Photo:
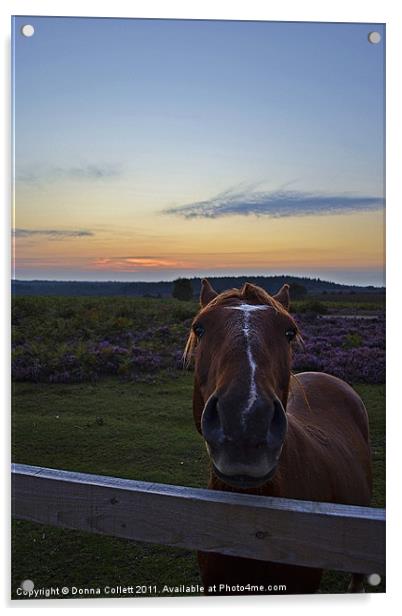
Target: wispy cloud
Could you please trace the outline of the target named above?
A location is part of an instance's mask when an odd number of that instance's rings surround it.
[[[120,170],[115,166],[111,165],[103,165],[89,164],[89,165],[65,168],[54,168],[53,173],[55,177],[69,177],[77,179],[102,179],[116,176],[120,174]]]
[[[31,229],[17,228],[12,231],[13,236],[16,238],[24,238],[45,237],[49,239],[58,239],[75,238],[90,237],[95,235],[92,231],[84,230],[67,230],[45,229]]]
[[[240,191],[230,189],[208,200],[196,202],[166,209],[164,213],[180,216],[188,219],[197,218],[217,218],[227,216],[265,216],[273,218],[286,217],[300,217],[314,215],[327,215],[361,211],[377,210],[384,206],[384,198],[376,196],[358,195],[344,193],[338,194],[323,194],[311,192],[289,191],[283,190],[267,192],[267,191],[258,192],[250,190]]]
[[[68,166],[64,167],[60,166],[39,166],[27,168],[23,168],[18,171],[16,177],[17,182],[32,184],[39,184],[43,182],[53,182],[62,180],[85,181],[94,181],[108,179],[121,175],[121,169],[118,165],[108,164],[82,164],[84,165]]]

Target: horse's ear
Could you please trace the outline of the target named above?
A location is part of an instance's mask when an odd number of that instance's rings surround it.
[[[256,291],[256,286],[248,282],[245,282],[241,291],[242,293],[245,297],[254,296]]]
[[[284,284],[275,296],[274,294],[273,298],[281,304],[282,304],[285,309],[288,310],[290,305],[290,301],[289,286],[288,284]]]
[[[207,279],[203,279],[201,282],[201,286],[200,301],[201,306],[204,307],[213,299],[219,294],[213,289],[213,288]]]

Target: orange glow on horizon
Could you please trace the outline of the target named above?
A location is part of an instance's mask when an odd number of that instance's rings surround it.
[[[193,264],[172,259],[167,259],[148,257],[128,257],[124,258],[101,258],[91,262],[91,269],[98,270],[106,270],[116,272],[142,271],[140,269],[152,269],[157,270],[169,268],[181,269],[193,266]]]
[[[196,221],[171,220],[150,212],[140,225],[92,226],[86,218],[62,226],[51,219],[45,229],[59,229],[60,236],[37,235],[38,225],[17,225],[33,231],[32,235],[14,237],[16,278],[19,271],[32,272],[32,277],[51,271],[53,275],[62,272],[111,273],[165,272],[169,270],[205,271],[268,270],[316,270],[317,268],[355,270],[382,269],[385,261],[383,232],[384,224],[383,211],[324,217],[323,216],[279,219],[234,218]],[[62,229],[91,229],[91,235],[84,237],[62,235]]]

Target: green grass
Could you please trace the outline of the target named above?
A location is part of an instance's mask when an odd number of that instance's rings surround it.
[[[192,374],[183,374],[176,379],[159,377],[155,384],[122,382],[114,378],[96,384],[62,385],[19,383],[14,385],[13,432],[12,452],[14,462],[143,480],[199,487],[206,487],[208,463],[204,445],[193,424],[191,403]],[[36,587],[51,586],[103,587],[107,585],[156,585],[161,589],[164,585],[201,584],[195,554],[191,551],[128,541],[65,530],[15,520],[13,526],[12,597],[23,579],[33,579]],[[365,401],[369,412],[374,455],[374,506],[384,506],[384,386],[360,385],[356,388]],[[325,574],[322,592],[345,592],[347,585],[347,575],[330,572]],[[367,590],[382,591],[382,586]]]
[[[14,460],[29,464],[150,481],[198,486],[205,485],[202,458],[205,449],[192,423],[192,376],[188,374],[176,379],[157,379],[157,384],[135,383],[110,379],[97,384],[63,385],[35,384],[22,383],[15,386],[15,402],[13,415],[14,433],[12,448]]]
[[[368,293],[361,292],[359,293],[324,293],[313,295],[307,295],[304,299],[292,300],[292,309],[295,313],[299,311],[303,312],[306,305],[312,302],[318,302],[322,304],[331,312],[339,312],[353,314],[358,314],[362,312],[383,312],[385,309],[385,293]]]

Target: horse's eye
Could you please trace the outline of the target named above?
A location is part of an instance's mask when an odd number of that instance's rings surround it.
[[[291,342],[296,336],[296,330],[294,329],[290,329],[285,332],[286,339],[287,337],[288,342]]]
[[[199,338],[203,337],[202,336],[205,332],[204,328],[200,323],[196,323],[193,327],[193,330],[197,337]]]

